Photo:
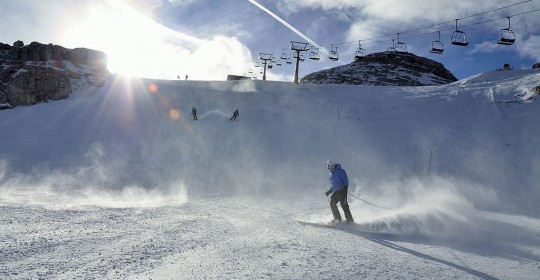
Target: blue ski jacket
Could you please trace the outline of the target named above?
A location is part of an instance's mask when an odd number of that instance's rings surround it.
[[[342,169],[340,164],[337,164],[335,170],[330,172],[329,176],[330,186],[330,190],[331,192],[335,192],[340,190],[346,187],[348,187],[349,183],[348,177],[346,171]]]

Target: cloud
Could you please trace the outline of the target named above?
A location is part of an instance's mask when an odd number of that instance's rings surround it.
[[[474,49],[469,52],[470,54],[483,53],[492,53],[496,52],[499,47],[500,49],[500,46],[494,42],[486,41],[479,44],[475,44],[474,47]]]
[[[540,36],[538,35],[532,35],[519,44],[518,51],[519,54],[524,57],[529,57],[535,59],[537,60],[535,61],[540,61],[540,48],[537,46],[540,46]]]
[[[95,1],[81,1],[76,4],[63,0],[45,5],[30,5],[24,2],[10,3],[2,11],[0,37],[11,43],[20,39],[27,44],[33,41],[61,45],[68,48],[85,47],[103,51],[108,55],[108,65],[110,71],[142,77],[173,79],[188,74],[190,79],[213,80],[224,80],[228,74],[243,74],[253,63],[250,50],[235,37],[216,36],[206,39],[199,38],[168,28],[141,11],[144,6],[138,6],[138,10],[123,2],[101,0]],[[177,4],[189,4],[185,1],[173,1]],[[159,1],[145,4],[157,5]],[[29,19],[24,21],[19,21],[20,18]],[[10,30],[4,27],[10,25]]]
[[[487,19],[499,18],[535,9],[527,3],[487,13],[483,13],[510,5],[493,1],[473,2],[465,0],[445,1],[418,0],[412,1],[386,0],[379,1],[365,0],[338,0],[334,1],[312,0],[297,0],[294,5],[285,5],[280,9],[287,10],[292,13],[304,13],[306,9],[327,11],[343,11],[347,10],[352,22],[347,28],[347,37],[352,40],[366,39],[388,34],[395,33],[446,22],[447,24],[420,30],[420,32],[435,31],[439,29],[453,28],[455,18],[463,18],[477,14],[481,15],[462,20],[462,24],[472,24]],[[538,24],[534,16],[530,15],[516,18],[516,22],[525,27],[524,33],[528,34],[538,29]],[[483,28],[493,28],[491,24],[479,25]],[[507,26],[503,23],[499,29]]]

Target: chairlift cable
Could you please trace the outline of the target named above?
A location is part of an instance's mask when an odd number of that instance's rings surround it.
[[[210,35],[212,35],[221,31],[229,29],[233,29],[240,25],[240,24],[244,22],[255,18],[262,15],[267,15],[267,13],[263,11],[260,11],[260,12],[250,17],[244,19],[233,24],[229,25],[226,26],[222,28],[205,34],[200,36],[201,38],[206,37]],[[298,0],[292,0],[291,2],[285,3],[281,5],[276,6],[276,8],[280,8],[292,4]]]
[[[485,14],[515,6],[534,1],[535,0],[528,0],[524,1],[505,6],[475,14],[460,18],[460,20],[474,17]],[[453,20],[444,22],[422,27],[417,28],[400,32],[400,34],[413,32],[424,29],[432,28],[437,26],[456,22]],[[367,39],[362,39],[362,41],[370,41],[394,36],[395,33],[388,35],[384,35]],[[356,42],[358,41],[335,44],[334,45],[342,47],[350,46],[357,43]],[[460,27],[465,27],[473,25],[480,24],[492,21],[500,20],[501,18],[465,25],[460,25]],[[536,10],[521,13],[510,16],[511,17],[517,16],[533,12],[540,10],[540,9]],[[456,28],[451,28],[447,29],[443,29],[439,31],[444,31],[453,30]],[[420,35],[410,35],[412,36],[402,37],[403,38],[407,38],[419,36]],[[385,42],[389,41],[388,40],[373,42],[370,44],[376,43]],[[434,33],[432,32],[420,34],[422,35]],[[502,18],[508,18],[507,17]]]
[[[460,18],[460,20],[466,19],[470,18],[489,13],[500,10],[519,5],[529,2],[533,1],[535,0],[527,0],[517,3],[516,3],[502,7],[487,11],[468,16]],[[403,33],[407,33],[416,31],[429,28],[432,28],[440,25],[452,23],[455,21],[453,20],[445,22],[444,22],[414,29],[413,29],[406,31],[400,32]]]
[[[207,24],[209,24],[216,21],[236,13],[253,7],[253,5],[250,5],[226,14],[209,21],[196,25],[185,30],[182,32],[187,32],[198,28]]]
[[[511,15],[482,21],[468,24],[464,25],[460,25],[460,28],[473,26],[476,25],[483,24],[508,18],[509,17],[514,17],[531,13],[540,11],[540,7],[539,9],[532,10]],[[434,31],[430,31],[428,32],[421,33],[419,34],[415,34],[403,37],[399,37],[402,38],[409,38],[418,37],[434,33]],[[386,40],[381,40],[372,42],[364,43],[367,45],[373,44],[384,43],[389,41],[389,39],[384,39]],[[437,30],[441,32],[455,30],[455,26],[452,26],[454,27]],[[347,46],[352,46],[352,42],[347,44],[343,44],[337,45],[342,47]],[[374,38],[368,39],[369,40],[384,38],[388,37],[390,36],[382,36]],[[451,21],[455,23],[455,20]],[[338,44],[333,44],[336,45]]]

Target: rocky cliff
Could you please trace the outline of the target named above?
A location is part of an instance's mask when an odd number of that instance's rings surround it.
[[[389,52],[381,52],[368,55],[356,61],[349,64],[328,69],[313,73],[306,76],[301,79],[301,83],[330,84],[344,84],[394,86],[416,86],[444,84],[453,82],[458,79],[440,63],[426,58],[417,56],[411,53]]]
[[[26,45],[21,41],[17,41],[11,46],[0,42],[0,108],[9,108],[22,105],[30,105],[51,100],[61,100],[69,97],[73,84],[86,84],[94,86],[101,86],[104,82],[109,73],[107,69],[107,57],[105,53],[99,51],[83,48],[68,49],[61,46],[50,44],[43,44],[36,42]]]

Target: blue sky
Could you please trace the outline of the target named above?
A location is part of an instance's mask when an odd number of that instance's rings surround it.
[[[207,80],[223,80],[227,74],[247,74],[250,69],[260,78],[259,68],[254,67],[260,52],[273,54],[278,57],[284,51],[289,54],[290,41],[306,42],[305,36],[325,49],[320,51],[322,59],[318,62],[307,59],[300,64],[300,77],[316,71],[351,62],[360,40],[367,53],[385,51],[400,32],[400,41],[405,43],[409,52],[441,62],[460,79],[485,71],[491,71],[509,62],[513,68],[529,68],[540,59],[540,10],[540,0],[505,1],[501,0],[480,1],[458,0],[451,1],[341,0],[328,1],[320,0],[256,0],[300,32],[302,37],[248,0],[88,0],[74,1],[62,0],[40,1],[24,0],[16,1],[0,0],[0,41],[10,44],[21,39],[27,44],[33,41],[56,44],[71,48],[86,47],[101,50],[108,54],[110,71],[154,78],[177,79],[189,75],[190,79]],[[266,74],[269,80],[293,80],[294,66],[283,63],[280,67],[275,66]],[[507,16],[511,16],[511,27],[516,36],[516,43],[510,47],[496,44],[501,29],[508,26]],[[456,18],[460,18],[459,29],[465,32],[470,43],[467,47],[452,46],[450,41]],[[441,30],[441,40],[446,48],[442,55],[430,54],[431,42],[437,39],[437,30]],[[324,53],[330,50],[333,43],[336,47],[341,61],[329,61]]]

